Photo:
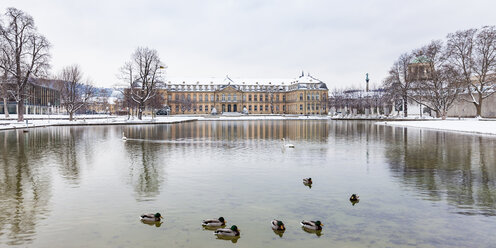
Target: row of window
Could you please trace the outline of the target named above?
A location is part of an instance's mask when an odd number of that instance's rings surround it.
[[[198,100],[198,102],[208,101],[209,95],[205,95],[205,98],[203,99],[203,95],[198,95],[198,99],[196,94],[193,95],[193,99],[191,99],[191,95],[189,94],[185,96],[184,94],[175,94],[175,100],[177,101],[181,100],[184,101],[185,99],[196,102]],[[254,101],[255,102],[259,101],[262,102],[269,102],[269,94],[264,94],[256,95],[248,94],[248,101],[250,102]],[[236,102],[238,95],[236,94],[222,94],[220,100],[218,94],[216,101],[228,101],[228,102],[232,101]],[[307,96],[307,100],[319,100],[319,93],[308,93]],[[277,102],[281,101],[280,100],[280,94],[275,95],[273,100]],[[303,101],[304,98],[303,93],[300,93],[299,98],[300,101]],[[210,100],[212,103],[214,100],[214,95],[210,95]],[[282,94],[282,102],[286,101],[286,96]],[[172,100],[172,95],[168,95],[168,100]],[[246,101],[246,95],[243,95],[243,101]],[[323,94],[323,100],[325,100],[325,94]]]

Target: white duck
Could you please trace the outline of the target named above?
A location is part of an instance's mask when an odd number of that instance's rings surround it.
[[[284,147],[287,148],[295,148],[295,146],[294,145],[290,143],[286,144],[286,142],[285,138],[282,138],[282,139],[284,143]]]
[[[127,140],[127,138],[124,133],[123,131],[122,133],[122,140],[125,140],[123,141]]]

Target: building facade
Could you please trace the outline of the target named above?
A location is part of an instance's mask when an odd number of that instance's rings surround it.
[[[211,114],[212,112],[223,113],[233,112],[255,114],[293,114],[308,115],[327,114],[327,105],[328,89],[325,83],[309,75],[302,75],[295,79],[232,79],[228,77],[221,79],[212,78],[200,80],[171,80],[167,81],[164,87],[159,90],[166,102],[170,110],[170,114]]]
[[[53,85],[50,80],[33,79],[25,87],[25,94],[24,105],[25,109],[24,114],[46,114],[51,113],[58,112],[60,107],[60,92]],[[17,104],[14,98],[7,98],[7,109],[10,114],[17,114]],[[4,102],[0,100],[0,114],[4,114]],[[8,90],[15,90],[16,86],[15,84],[7,84]]]

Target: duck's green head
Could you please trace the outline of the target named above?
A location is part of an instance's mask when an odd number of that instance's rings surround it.
[[[323,225],[320,221],[316,221],[315,224],[318,226],[323,226]]]
[[[284,225],[282,221],[277,221],[277,226],[278,226],[280,230],[284,230],[285,229]]]
[[[157,213],[153,216],[156,218],[163,218],[160,213]]]
[[[236,225],[232,225],[232,227],[230,229],[233,231],[239,231],[239,230]]]
[[[225,223],[225,219],[222,217],[221,216],[218,220],[223,223]]]

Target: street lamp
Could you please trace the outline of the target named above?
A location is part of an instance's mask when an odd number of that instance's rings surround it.
[[[51,103],[49,101],[48,103],[48,121],[50,124],[50,114],[51,110],[50,107]]]

